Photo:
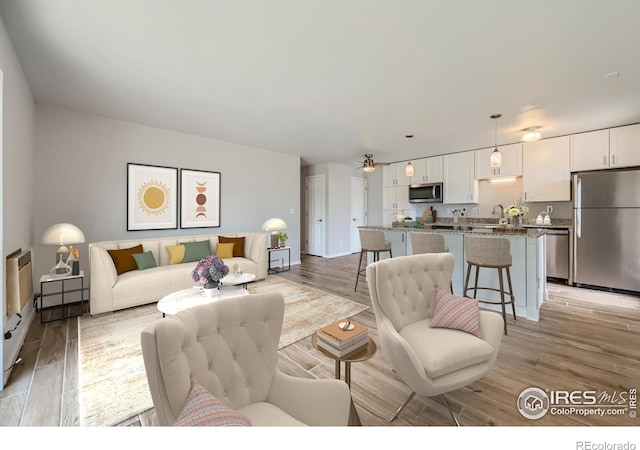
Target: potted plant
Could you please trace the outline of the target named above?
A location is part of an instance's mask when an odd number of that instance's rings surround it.
[[[286,243],[287,238],[288,240],[288,236],[286,233],[282,232],[278,232],[278,238],[280,246],[281,247],[285,247]]]

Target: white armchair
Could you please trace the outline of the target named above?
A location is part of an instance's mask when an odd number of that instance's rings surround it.
[[[367,270],[367,280],[377,325],[381,349],[393,368],[408,386],[412,389],[412,393],[391,419],[395,420],[403,409],[415,395],[430,397],[441,395],[454,421],[458,424],[458,420],[453,413],[444,394],[465,386],[483,377],[495,363],[503,335],[503,318],[495,312],[483,311],[479,312],[480,338],[466,332],[447,328],[430,328],[434,310],[437,288],[448,292],[455,259],[451,253],[431,253],[387,259],[368,265]]]
[[[181,311],[175,315],[160,319],[149,325],[142,331],[141,340],[144,363],[150,390],[158,420],[161,425],[173,425],[186,403],[194,380],[231,408],[249,418],[253,426],[315,425],[320,426],[347,425],[350,406],[350,392],[345,382],[333,379],[310,379],[293,377],[280,372],[277,365],[278,347],[284,315],[284,299],[281,293],[253,294],[203,305]]]

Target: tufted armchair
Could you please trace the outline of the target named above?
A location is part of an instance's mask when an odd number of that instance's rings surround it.
[[[263,293],[223,300],[183,310],[175,315],[160,319],[147,326],[140,334],[144,363],[151,394],[160,425],[173,425],[185,404],[191,388],[191,381],[195,380],[217,398],[233,409],[248,417],[253,425],[317,425],[326,426],[347,425],[350,405],[349,387],[343,381],[332,379],[310,379],[293,377],[280,372],[277,364],[278,346],[284,315],[284,299],[281,293]]]
[[[428,253],[394,258],[372,263],[367,268],[367,281],[376,320],[381,349],[393,368],[413,392],[391,419],[392,422],[416,394],[429,397],[441,395],[454,421],[459,424],[443,394],[465,386],[483,377],[495,363],[503,334],[503,318],[495,312],[479,311],[480,338],[463,331],[445,328],[433,328],[429,326],[434,312],[436,288],[448,291],[455,258],[449,253]]]

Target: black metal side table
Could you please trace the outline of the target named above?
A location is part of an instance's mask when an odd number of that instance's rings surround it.
[[[291,247],[280,247],[278,248],[267,248],[268,254],[268,273],[276,273],[280,272],[289,271],[291,264],[290,257],[290,253]],[[287,267],[285,268],[284,262],[284,258],[277,259],[273,260],[271,259],[273,254],[277,252],[284,252],[287,251]],[[281,262],[279,267],[272,267],[272,262],[277,262]]]
[[[40,322],[45,323],[80,316],[84,314],[88,305],[88,300],[85,295],[89,288],[84,286],[84,272],[80,271],[79,275],[73,275],[61,277],[54,277],[50,275],[43,275],[40,279],[40,292],[35,294],[36,306],[38,297],[40,301]],[[47,306],[43,305],[45,297],[60,296],[59,303]],[[46,321],[44,317],[45,311],[50,312],[49,317]],[[60,315],[51,313],[56,309],[60,309]],[[59,290],[51,290],[56,288]]]

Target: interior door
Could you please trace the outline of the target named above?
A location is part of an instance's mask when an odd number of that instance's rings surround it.
[[[351,253],[356,253],[360,251],[360,240],[358,227],[365,225],[366,203],[366,196],[365,181],[363,178],[353,177],[351,179],[351,238],[350,240],[351,244],[350,249]]]
[[[308,254],[318,256],[324,256],[325,242],[325,175],[307,176],[305,180],[306,200],[307,234],[306,241]]]

